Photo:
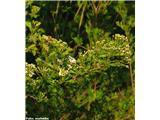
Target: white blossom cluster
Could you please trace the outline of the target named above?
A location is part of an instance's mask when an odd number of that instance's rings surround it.
[[[32,77],[35,73],[34,72],[36,68],[34,64],[29,64],[26,62],[25,72],[27,76]]]
[[[68,74],[68,70],[62,69],[64,68],[59,68],[59,76],[66,76],[64,75]]]
[[[54,45],[58,47],[59,45],[59,47],[64,49],[67,45],[67,43],[61,40],[56,40],[58,39],[53,38],[50,36],[42,35],[42,38],[49,42],[49,41],[54,43]]]
[[[69,60],[70,64],[75,64],[76,62],[76,61],[73,57],[69,56]]]
[[[128,38],[126,36],[118,34],[115,34],[114,37],[114,39],[119,40],[129,41],[128,40]]]
[[[76,61],[73,57],[69,56],[68,58],[69,62],[68,66],[67,64],[68,68],[66,71],[64,68],[59,68],[59,76],[66,76],[64,75],[68,74],[68,72],[72,67],[72,65],[76,63]],[[60,61],[60,60],[59,59],[59,61]]]

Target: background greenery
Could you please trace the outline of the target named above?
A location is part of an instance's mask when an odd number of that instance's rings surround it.
[[[53,120],[134,120],[134,82],[135,70],[134,66],[135,62],[134,55],[135,47],[135,1],[121,1],[82,1],[26,1],[26,117],[47,117]]]

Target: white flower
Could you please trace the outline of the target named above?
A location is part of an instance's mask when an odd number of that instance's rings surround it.
[[[37,67],[33,64],[29,64],[26,62],[25,72],[27,76],[28,75],[30,77],[32,77],[35,73],[34,72],[36,68]]]
[[[69,61],[71,64],[75,64],[76,62],[76,61],[73,57],[69,56]]]
[[[34,75],[34,72],[31,72],[28,74],[30,78],[31,77]]]
[[[44,35],[42,37],[46,40],[48,40],[48,36]]]
[[[34,64],[31,63],[30,66],[31,68],[35,69],[36,68]]]
[[[59,76],[65,76],[68,72],[68,70],[65,70],[60,68],[59,71]]]
[[[69,63],[68,68],[68,70],[72,68],[72,67]]]
[[[62,60],[58,59],[57,58],[57,62],[61,64],[62,64]]]

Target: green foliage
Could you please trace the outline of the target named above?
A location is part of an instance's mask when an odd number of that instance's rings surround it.
[[[81,1],[63,1],[51,2],[26,1],[26,117],[47,117],[52,120],[129,120],[134,120],[134,37],[134,33],[132,33],[132,29],[134,29],[134,12],[129,10],[131,5],[133,10],[134,2],[112,2],[96,1],[98,2],[88,1],[83,2]],[[112,17],[114,14],[121,17],[121,20]]]

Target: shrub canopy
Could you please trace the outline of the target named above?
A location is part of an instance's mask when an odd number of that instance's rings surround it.
[[[129,120],[134,120],[134,72],[134,45],[135,38],[134,11],[135,2],[119,1],[51,1],[26,1],[26,117],[47,117],[52,120]]]

